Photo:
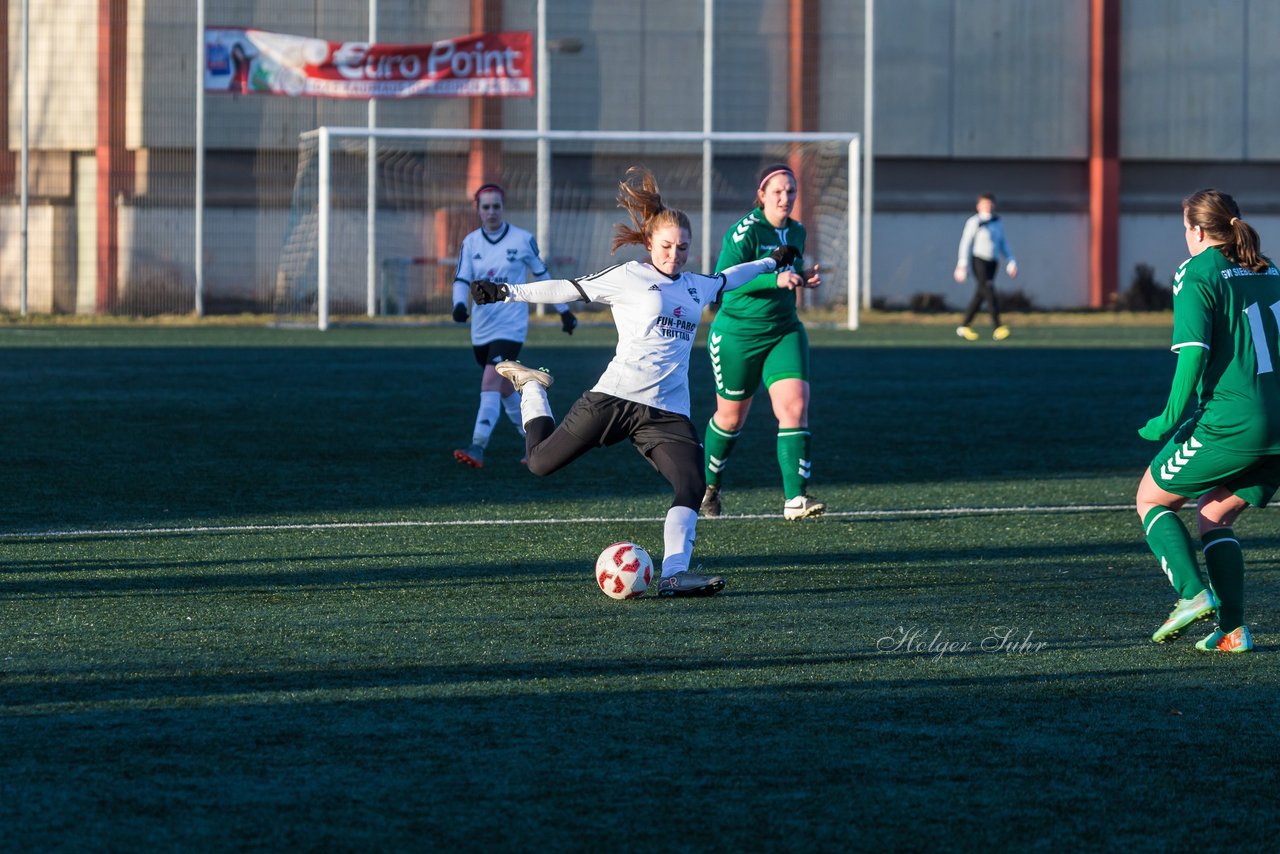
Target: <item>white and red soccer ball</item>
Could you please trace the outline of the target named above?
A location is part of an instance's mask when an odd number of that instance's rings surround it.
[[[598,586],[609,597],[620,600],[635,598],[644,595],[652,579],[654,567],[652,559],[645,549],[631,542],[624,541],[613,544],[604,549],[596,561],[595,574]]]

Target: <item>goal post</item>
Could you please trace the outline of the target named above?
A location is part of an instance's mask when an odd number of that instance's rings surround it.
[[[508,220],[533,231],[554,276],[587,273],[608,262],[599,255],[602,242],[607,252],[607,224],[617,221],[615,188],[627,165],[644,164],[654,171],[668,204],[687,209],[695,223],[695,247],[701,247],[689,268],[709,273],[723,232],[748,211],[760,163],[780,161],[796,164],[801,183],[797,216],[810,233],[805,259],[822,265],[824,286],[804,295],[825,308],[847,307],[846,327],[858,328],[861,287],[861,148],[858,134],[798,133],[429,129],[324,126],[301,134],[292,205],[276,280],[277,314],[312,318],[322,331],[340,316],[373,316],[387,303],[378,274],[390,258],[431,259],[414,267],[423,295],[416,303],[424,313],[435,313],[452,276],[459,230],[476,228],[474,212],[464,209],[474,187],[466,187],[465,155],[472,141],[498,142],[503,183],[508,189]],[[369,226],[374,210],[380,212],[376,229]],[[376,168],[367,161],[371,150],[376,152]]]

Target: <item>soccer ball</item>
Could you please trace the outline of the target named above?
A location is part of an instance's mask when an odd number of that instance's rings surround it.
[[[645,549],[631,542],[623,541],[612,544],[604,549],[596,561],[595,576],[600,589],[609,597],[620,600],[635,598],[644,595],[653,576],[653,561]]]

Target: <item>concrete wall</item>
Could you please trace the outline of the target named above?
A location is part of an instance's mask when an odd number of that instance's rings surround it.
[[[891,307],[906,307],[915,293],[942,294],[951,307],[962,308],[973,294],[973,283],[956,284],[952,277],[956,264],[959,239],[966,215],[934,213],[896,213],[877,216],[873,230],[873,296]],[[1001,271],[996,283],[999,290],[1022,290],[1039,308],[1069,308],[1087,304],[1087,256],[1080,248],[1087,245],[1087,217],[1081,214],[1053,213],[1045,214],[1003,214],[1008,240],[1021,266],[1017,280],[1011,280]]]
[[[188,147],[194,144],[196,74],[191,61],[195,43],[195,7],[187,0],[130,0],[129,147]],[[206,145],[211,148],[295,150],[299,134],[321,125],[364,125],[367,120],[367,102],[313,99],[210,94],[206,101]],[[340,40],[364,40],[368,32],[368,3],[337,0],[274,0],[269,4],[248,0],[229,0],[208,6],[207,25],[239,26]],[[379,0],[380,40],[410,43],[426,42],[469,31],[469,6],[465,3],[440,3],[423,0]],[[421,99],[378,104],[380,123],[386,126],[467,126],[468,106],[466,99]]]
[[[1087,153],[1088,14],[1084,4],[1014,0],[898,0],[879,6],[877,20],[877,153],[885,158],[1080,158]],[[1125,0],[1122,11],[1122,154],[1132,159],[1276,159],[1280,154],[1280,113],[1270,108],[1280,90],[1280,69],[1269,50],[1280,35],[1280,4],[1255,0]],[[550,37],[580,39],[582,52],[551,56],[553,127],[616,129],[700,129],[702,122],[702,4],[633,0],[555,0],[548,13]],[[185,0],[130,0],[128,52],[130,147],[188,147],[194,140],[194,7]],[[97,7],[93,0],[32,4],[32,143],[37,148],[88,150],[95,141]],[[722,130],[782,130],[786,126],[787,6],[777,0],[723,0],[716,5],[715,126]],[[210,148],[294,147],[299,133],[321,124],[363,124],[364,103],[221,95],[208,100],[208,142]],[[826,0],[816,38],[823,76],[805,88],[817,99],[820,130],[857,131],[862,123],[862,0]],[[332,0],[228,0],[210,7],[209,24],[243,25],[336,39],[361,39],[367,34],[367,2]],[[381,39],[417,42],[458,34],[469,27],[469,5],[418,0],[380,0]],[[382,122],[390,126],[466,126],[466,101],[425,99],[379,104]],[[9,3],[10,148],[15,148],[19,114],[20,0]],[[506,28],[533,28],[534,0],[507,0],[503,13]],[[533,99],[509,99],[502,105],[507,126],[531,127],[535,120]]]
[[[96,131],[96,67],[93,60],[97,53],[96,0],[60,0],[56,2],[30,2],[30,144],[32,148],[64,151],[93,148]],[[22,0],[0,0],[8,4],[8,47],[3,61],[7,63],[9,84],[8,117],[8,148],[17,150],[21,145],[22,21]]]
[[[37,205],[28,210],[28,234],[27,306],[31,313],[71,313],[75,312],[74,277],[75,251],[73,220],[74,210],[67,205]],[[12,205],[0,206],[0,289],[0,309],[17,310],[21,304],[22,276],[19,209]]]
[[[978,191],[997,192],[1025,273],[1016,284],[1046,308],[1083,300],[1088,134],[1088,5],[1019,0],[894,0],[878,4],[876,23],[876,206],[873,291],[894,300],[947,287],[955,236]],[[1155,264],[1158,278],[1180,260],[1178,243],[1157,224],[1176,217],[1181,196],[1212,184],[1237,194],[1252,221],[1280,214],[1280,199],[1267,189],[1280,183],[1280,70],[1271,48],[1280,38],[1280,3],[1263,0],[1123,0],[1121,20],[1121,286],[1139,261]],[[551,56],[551,119],[555,128],[686,130],[702,128],[702,5],[664,0],[553,0],[548,11],[549,36],[580,40],[582,51]],[[121,222],[123,290],[169,292],[170,283],[192,281],[190,210],[194,192],[194,7],[186,0],[129,0],[126,143],[138,153],[138,185]],[[31,52],[33,206],[53,206],[31,220],[31,245],[40,247],[49,305],[70,299],[76,310],[92,310],[94,287],[97,3],[90,0],[32,3]],[[278,262],[298,134],[322,124],[365,124],[365,102],[210,95],[206,112],[210,189],[206,246],[210,297],[225,289],[228,302],[268,290]],[[771,131],[787,128],[787,5],[779,0],[720,0],[716,4],[714,123],[718,130]],[[822,72],[801,95],[814,98],[819,130],[859,131],[862,123],[863,3],[859,0],[824,0],[814,42]],[[343,39],[365,38],[369,0],[227,0],[209,7],[208,22]],[[419,43],[468,31],[470,4],[416,0],[380,0],[380,40]],[[461,99],[379,103],[383,126],[462,127],[469,123],[469,103]],[[619,157],[665,163],[660,153],[614,150],[596,166],[589,234],[613,220],[612,187]],[[21,0],[1,0],[9,5],[9,149],[18,148]],[[506,127],[534,127],[534,99],[506,99],[500,106]],[[505,0],[503,27],[534,29],[535,0]],[[11,283],[16,258],[8,227],[0,243],[0,282]],[[737,174],[716,192],[745,200],[752,188]],[[15,308],[13,285],[0,286],[0,308]],[[731,221],[738,212],[726,202],[715,216]],[[175,306],[190,297],[164,296]]]

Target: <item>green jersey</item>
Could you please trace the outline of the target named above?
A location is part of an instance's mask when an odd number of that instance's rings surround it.
[[[1241,267],[1212,247],[1184,262],[1176,273],[1173,286],[1174,317],[1172,350],[1177,351],[1184,347],[1204,347],[1209,356],[1198,390],[1201,413],[1196,434],[1212,439],[1222,449],[1241,454],[1280,454],[1280,272],[1273,264],[1259,274]]]
[[[716,328],[732,328],[747,331],[764,331],[785,327],[798,321],[794,291],[777,287],[777,272],[757,276],[746,284],[724,294],[721,307],[713,323]],[[799,222],[789,219],[782,228],[775,229],[765,218],[761,208],[757,207],[725,234],[716,269],[716,273],[740,263],[762,259],[782,245],[795,246],[801,254],[790,269],[804,277],[803,255],[807,231]]]

